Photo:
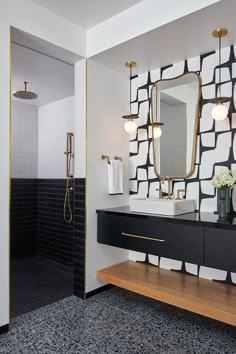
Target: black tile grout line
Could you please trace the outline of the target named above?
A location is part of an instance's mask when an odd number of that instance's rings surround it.
[[[41,263],[27,263],[28,261],[25,263],[33,266],[32,271],[26,272],[27,280],[32,273],[33,272],[38,270],[40,271],[38,281],[34,278],[32,282],[30,282],[30,287],[28,288],[26,287],[22,288],[17,280],[17,276],[19,273],[15,274],[15,286],[13,285],[13,289],[15,289],[15,294],[19,293],[19,290],[23,290],[20,293],[32,295],[27,303],[22,303],[22,296],[18,298],[13,296],[12,299],[12,311],[11,315],[13,318],[21,315],[25,313],[32,312],[37,309],[45,306],[51,303],[57,302],[73,294],[73,275],[69,276],[65,273],[57,269],[50,269],[46,263],[43,268]],[[49,286],[52,279],[52,274],[56,274],[55,280],[53,279],[54,288]],[[40,289],[38,283],[39,285],[41,281],[43,281],[44,287]],[[46,272],[48,271],[51,273],[47,276]],[[23,267],[23,272],[25,271],[25,267]]]
[[[55,268],[59,271],[65,272],[66,271],[71,271],[71,266],[65,266],[65,265],[51,260],[46,258],[41,257],[37,255],[36,256],[30,257],[28,257],[28,260],[32,262],[33,264],[42,265],[43,267],[47,267],[51,269],[55,270]],[[25,262],[25,258],[23,259],[11,260],[14,262],[24,263]],[[65,268],[70,268],[70,269],[63,269]]]

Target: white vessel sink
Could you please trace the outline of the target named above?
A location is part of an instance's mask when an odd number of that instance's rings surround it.
[[[193,200],[186,200],[188,199],[178,200],[162,199],[156,198],[139,198],[135,199],[131,199],[130,202],[130,210],[135,212],[146,213],[166,215],[178,215],[195,211],[195,201]]]

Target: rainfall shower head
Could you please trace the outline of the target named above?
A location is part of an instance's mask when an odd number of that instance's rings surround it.
[[[29,83],[25,82],[24,81],[25,89],[24,91],[17,91],[13,93],[13,96],[20,99],[24,99],[31,100],[39,98],[37,94],[33,92],[27,91],[27,84]]]

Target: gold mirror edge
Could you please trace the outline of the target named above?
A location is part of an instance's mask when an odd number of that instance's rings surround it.
[[[197,149],[197,141],[198,137],[199,119],[200,107],[201,87],[201,83],[202,81],[200,76],[197,72],[193,71],[190,71],[177,76],[167,79],[160,79],[154,82],[151,88],[151,92],[150,107],[152,107],[152,93],[154,88],[158,82],[163,81],[168,81],[172,80],[177,79],[188,74],[195,74],[198,80],[198,102],[195,120],[194,137],[192,158],[191,165],[191,169],[189,173],[182,177],[183,176],[167,176],[173,179],[185,179],[189,178],[194,174],[195,170],[196,157]],[[154,171],[157,177],[161,179],[161,178],[166,177],[161,175],[157,173],[157,170],[155,164],[156,155],[155,152],[155,147],[154,138],[153,141],[152,148],[153,152],[154,166]],[[154,122],[153,113],[153,109],[151,113],[152,132],[152,136],[153,136]]]

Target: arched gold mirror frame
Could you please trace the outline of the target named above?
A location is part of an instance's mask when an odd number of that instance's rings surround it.
[[[156,160],[155,141],[158,139],[154,139],[154,116],[153,111],[154,113],[153,106],[153,91],[156,86],[159,82],[168,81],[174,80],[187,75],[192,74],[196,75],[196,77],[198,81],[198,86],[197,105],[195,118],[194,133],[193,148],[191,162],[191,167],[189,172],[184,176],[168,176],[168,177],[172,179],[183,179],[188,178],[192,176],[195,170],[195,166],[197,147],[197,136],[199,124],[200,101],[201,93],[201,78],[198,73],[193,71],[190,71],[185,73],[178,76],[167,79],[161,79],[154,82],[151,89],[150,108],[151,112],[152,134],[152,143],[153,157],[154,171],[157,177],[161,179],[167,176],[163,176],[157,172]]]

